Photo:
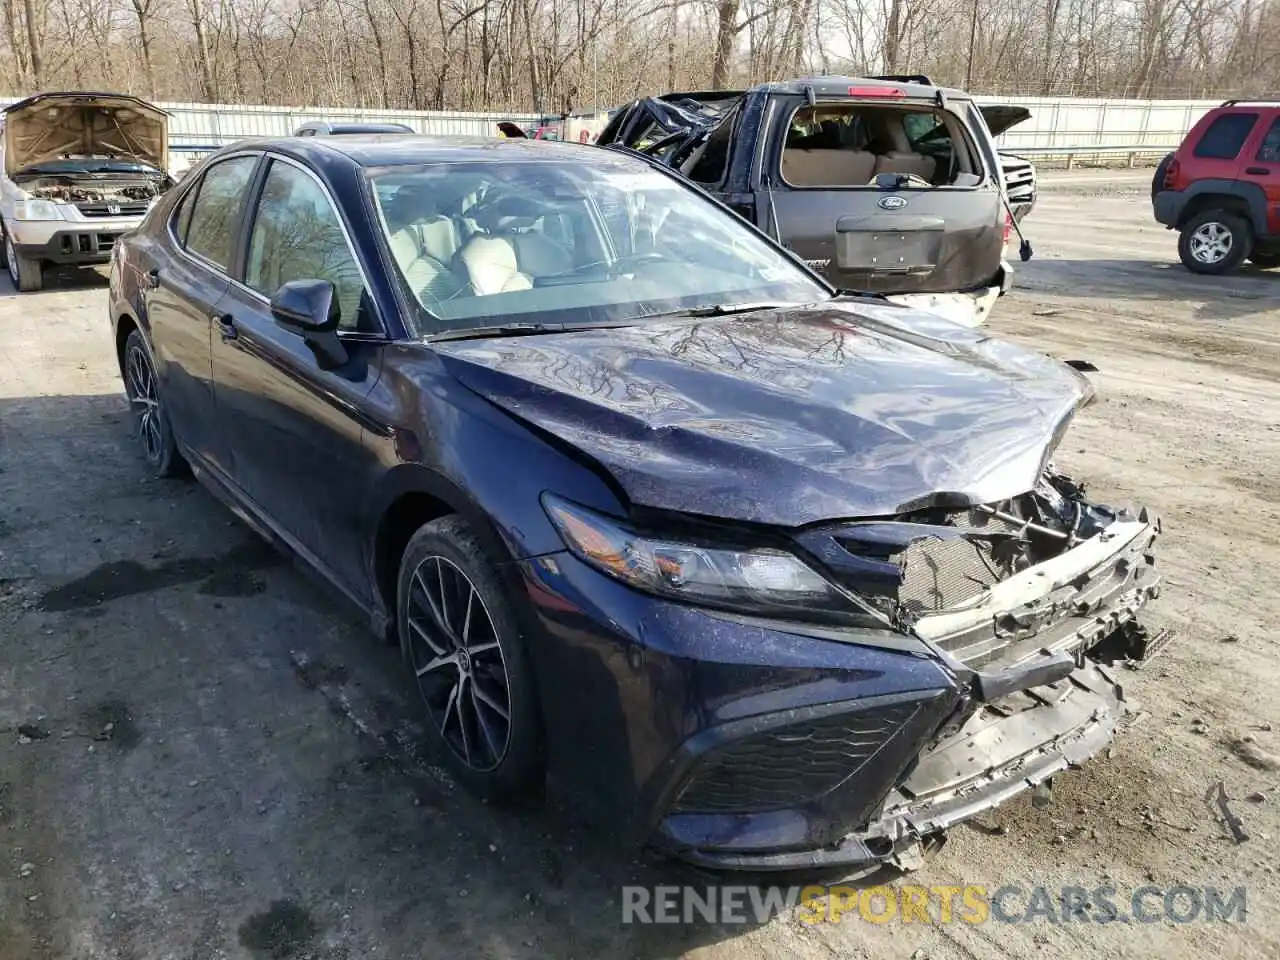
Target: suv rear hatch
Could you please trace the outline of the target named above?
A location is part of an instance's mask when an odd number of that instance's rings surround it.
[[[760,174],[749,198],[721,196],[821,273],[838,289],[880,293],[949,315],[963,323],[981,323],[1005,280],[1003,257],[1008,228],[998,158],[979,109],[967,98],[947,97],[935,88],[870,80],[837,85],[823,79],[803,95],[782,85],[765,93],[768,105],[759,110],[744,107],[755,94],[736,92],[674,94],[636,101],[616,112],[596,143],[626,147],[650,155],[718,194],[699,173],[709,148],[759,146]],[[760,139],[750,136],[759,123]]]
[[[891,294],[972,292],[998,286],[1005,243],[1005,222],[998,168],[994,175],[962,113],[933,99],[907,97],[898,87],[849,87],[845,97],[823,96],[810,105],[804,98],[781,98],[775,136],[764,158],[773,185],[768,198],[775,233],[838,288]]]

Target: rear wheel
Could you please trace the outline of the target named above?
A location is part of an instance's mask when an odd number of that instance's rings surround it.
[[[1242,216],[1227,210],[1214,209],[1203,211],[1193,216],[1181,229],[1178,248],[1181,261],[1190,271],[1202,274],[1218,275],[1234,271],[1252,252],[1253,239],[1249,224]]]
[[[4,260],[14,287],[21,292],[32,292],[40,290],[43,284],[42,262],[18,254],[10,237],[6,234],[4,238]]]
[[[530,792],[539,782],[542,769],[542,735],[532,671],[518,621],[499,576],[478,536],[460,516],[452,515],[427,523],[412,537],[402,557],[397,592],[397,619],[400,638],[444,761],[456,777],[476,794],[493,799],[509,799]]]
[[[157,477],[181,476],[186,470],[186,464],[178,449],[152,361],[142,334],[136,329],[131,331],[126,341],[123,362],[125,386],[141,448],[148,465]]]

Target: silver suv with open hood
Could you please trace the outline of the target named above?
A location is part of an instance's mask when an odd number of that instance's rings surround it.
[[[0,140],[4,168],[0,180],[0,229],[4,233],[0,256],[17,290],[36,291],[43,286],[43,270],[46,264],[91,264],[107,262],[118,238],[138,225],[159,195],[173,183],[166,171],[168,114],[155,106],[135,97],[114,93],[58,92],[37,94],[6,107],[2,115],[3,135]]]

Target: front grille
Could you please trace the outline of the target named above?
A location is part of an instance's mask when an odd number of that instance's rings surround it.
[[[109,253],[120,235],[116,233],[100,233],[61,233],[60,241],[61,253],[69,255],[83,255]]]
[[[918,710],[917,704],[899,704],[856,713],[841,713],[755,733],[714,750],[702,758],[675,805],[675,811],[711,813],[756,812],[792,807],[825,795],[851,776],[905,725]]]
[[[146,213],[148,204],[144,201],[138,201],[115,203],[110,203],[98,201],[77,202],[77,207],[84,216],[100,218],[122,216],[140,216]]]

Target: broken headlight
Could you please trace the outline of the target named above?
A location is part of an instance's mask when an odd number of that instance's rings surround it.
[[[571,553],[596,569],[639,590],[689,603],[791,619],[847,619],[860,616],[860,610],[842,591],[790,552],[774,549],[735,550],[647,537],[593,511],[548,494],[542,498],[545,509]]]

